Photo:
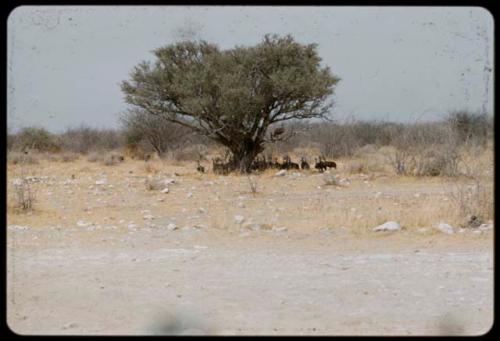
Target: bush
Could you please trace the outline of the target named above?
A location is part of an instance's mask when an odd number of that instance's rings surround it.
[[[475,113],[463,110],[451,112],[446,119],[457,139],[457,142],[461,144],[468,143],[473,143],[485,146],[489,135],[490,135],[489,131],[492,130],[492,125],[488,117],[485,113]]]
[[[205,159],[205,155],[208,153],[208,149],[206,145],[197,144],[182,148],[172,151],[172,156],[174,160],[179,161],[195,161],[200,160],[200,161]]]
[[[36,198],[36,193],[33,187],[28,178],[24,177],[14,179],[14,192],[15,208],[16,208],[23,212],[27,212],[33,209]]]
[[[37,127],[25,127],[20,132],[15,135],[13,149],[18,150],[25,151],[29,150],[46,151],[59,151],[59,147],[56,143],[54,136],[45,129]]]
[[[111,129],[99,129],[88,127],[83,125],[77,128],[70,128],[58,136],[59,144],[63,150],[86,154],[92,151],[98,151],[118,149],[124,145],[124,137],[122,132]]]

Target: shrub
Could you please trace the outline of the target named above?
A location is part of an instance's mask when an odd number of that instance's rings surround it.
[[[14,179],[14,192],[15,208],[16,208],[23,212],[27,212],[33,209],[36,198],[36,193],[31,183],[28,178],[24,177]]]
[[[99,129],[88,127],[83,125],[77,128],[70,128],[58,136],[59,145],[65,150],[85,154],[89,152],[98,150],[100,151],[118,149],[124,145],[124,140],[123,133],[119,131],[111,129]]]
[[[22,129],[18,134],[17,132],[15,139],[16,149],[24,151],[30,150],[45,151],[58,151],[59,149],[56,143],[54,136],[45,129],[37,127],[27,127]]]
[[[205,156],[208,152],[208,149],[206,145],[196,144],[175,150],[173,150],[171,154],[174,160],[179,161],[190,161],[205,160]]]

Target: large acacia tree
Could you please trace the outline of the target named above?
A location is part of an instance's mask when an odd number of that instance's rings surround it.
[[[321,67],[316,44],[302,45],[289,36],[266,35],[262,42],[252,47],[239,46],[228,50],[221,50],[216,45],[205,42],[181,42],[153,50],[156,59],[154,63],[142,62],[134,68],[128,81],[124,81],[121,86],[127,103],[152,115],[160,115],[170,121],[190,128],[221,143],[229,149],[232,155],[231,164],[233,168],[248,171],[253,160],[263,149],[265,143],[272,141],[282,132],[278,129],[275,134],[266,134],[269,127],[274,124],[294,119],[306,119],[325,116],[333,102],[326,103],[327,97],[333,94],[334,88],[340,79],[332,74],[328,67]]]

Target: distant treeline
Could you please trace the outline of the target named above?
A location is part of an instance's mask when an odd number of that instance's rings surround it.
[[[418,146],[427,146],[451,143],[455,145],[470,143],[485,145],[493,136],[493,120],[491,116],[463,111],[449,113],[447,118],[437,122],[407,123],[397,123],[381,121],[354,121],[347,123],[339,123],[327,121],[314,123],[299,121],[282,126],[291,138],[267,146],[266,153],[281,154],[290,152],[297,148],[314,148],[326,157],[333,158],[351,156],[360,148],[367,145],[382,146],[392,146],[399,149],[406,149]],[[7,151],[34,150],[44,152],[71,152],[85,154],[92,152],[125,149],[132,153],[146,153],[157,152],[160,156],[174,152],[182,160],[182,151],[189,149],[194,150],[193,157],[204,153],[208,148],[217,146],[209,138],[199,135],[182,126],[158,119],[130,117],[122,119],[122,127],[118,129],[100,129],[83,126],[68,129],[62,133],[54,134],[41,127],[25,127],[15,134],[7,133]]]

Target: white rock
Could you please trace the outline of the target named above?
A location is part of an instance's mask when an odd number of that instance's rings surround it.
[[[454,231],[454,227],[446,223],[440,223],[435,227],[439,230],[444,233],[451,234],[452,234],[456,231]]]
[[[150,214],[146,215],[144,215],[143,218],[145,220],[153,220],[154,218],[154,216]]]
[[[14,225],[10,225],[9,224],[8,229],[13,230],[27,230],[31,228],[27,226]]]
[[[188,198],[191,198],[193,195],[190,191],[187,195]]]
[[[482,224],[477,228],[482,231],[492,230],[493,228],[493,224],[491,223],[487,223],[486,224]]]
[[[166,178],[168,179],[163,180],[163,182],[165,185],[174,184],[175,182],[175,180],[170,178]]]
[[[127,227],[130,229],[135,230],[137,227],[137,225],[133,223],[130,224],[129,223]]]
[[[161,190],[161,193],[169,193],[169,188],[165,188]]]
[[[262,225],[257,223],[251,223],[253,224],[248,224],[244,227],[248,229],[249,229],[253,231],[260,231],[262,229]]]
[[[86,222],[82,220],[79,220],[77,223],[77,225],[81,227],[85,227],[91,225],[91,223]]]
[[[19,178],[15,178],[12,180],[12,184],[15,186],[21,186],[23,184],[23,180]]]
[[[102,179],[98,180],[94,183],[97,185],[103,185],[107,184],[107,180],[105,179]]]
[[[242,224],[245,219],[243,216],[239,215],[235,215],[234,217],[235,223],[240,224]]]
[[[173,223],[169,223],[166,228],[171,231],[178,229],[177,225]]]
[[[378,192],[375,194],[375,198],[377,198],[381,196],[382,194],[382,192]]]
[[[287,231],[287,228],[285,227],[274,227],[273,226],[272,231],[277,232],[283,232]]]
[[[199,208],[198,211],[200,213],[205,213],[208,211],[204,208]]]
[[[382,231],[396,231],[401,229],[400,224],[394,221],[389,221],[385,223],[374,228],[373,227],[373,231],[377,231],[375,232]]]
[[[239,202],[237,206],[240,208],[244,208],[245,207],[244,203],[240,202],[240,204]]]
[[[275,176],[284,176],[288,173],[287,172],[286,170],[282,170],[278,171],[278,172],[273,175]]]

